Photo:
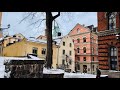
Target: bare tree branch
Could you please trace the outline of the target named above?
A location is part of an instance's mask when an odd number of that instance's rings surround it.
[[[41,20],[42,21],[46,19],[38,19],[38,20],[34,22],[29,25],[30,26],[34,24],[36,24]]]
[[[38,26],[38,27],[35,28],[39,28],[42,22],[43,21],[47,19],[43,19]]]
[[[19,22],[19,24],[29,17],[32,13],[33,12],[30,13]]]
[[[60,12],[58,12],[58,14],[52,17],[52,21],[53,20],[60,16]]]
[[[34,12],[32,15],[32,18],[30,19],[34,19],[34,18],[37,13],[38,12]]]

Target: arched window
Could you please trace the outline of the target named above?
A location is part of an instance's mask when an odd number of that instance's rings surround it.
[[[108,23],[108,30],[115,30],[116,28],[116,14],[118,13],[114,12],[107,12],[106,15]]]
[[[77,42],[78,43],[80,43],[80,39],[78,37]]]
[[[110,69],[113,70],[117,70],[117,48],[113,46],[114,47],[110,47]]]
[[[83,47],[83,53],[86,53],[86,47]]]

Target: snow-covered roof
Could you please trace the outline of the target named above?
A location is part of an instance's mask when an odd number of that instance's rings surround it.
[[[96,75],[90,74],[88,74],[84,73],[86,74],[82,73],[69,73],[65,72],[64,77],[65,78],[96,78]]]
[[[55,45],[59,45],[63,37],[64,36],[59,36],[61,37],[53,37],[53,41],[56,41],[58,43]]]
[[[47,41],[42,39],[29,38],[27,38],[27,41],[40,43],[47,43]]]
[[[0,38],[0,41],[4,40],[2,39],[4,38]]]

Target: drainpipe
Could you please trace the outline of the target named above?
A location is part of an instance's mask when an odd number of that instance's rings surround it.
[[[92,42],[91,31],[90,33],[90,46],[91,50],[90,48],[91,52],[91,56],[90,54],[91,58],[91,75],[92,73]]]

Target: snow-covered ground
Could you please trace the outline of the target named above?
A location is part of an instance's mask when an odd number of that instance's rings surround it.
[[[64,73],[64,70],[58,69],[48,69],[44,68],[43,70],[43,74],[60,74]]]
[[[4,58],[2,57],[0,57],[0,78],[4,78],[5,65],[3,65],[4,63]]]
[[[68,73],[63,71],[65,70],[57,69],[48,69],[44,68],[43,71],[44,74],[59,74],[64,73],[64,78],[96,78],[96,75],[91,74],[77,73]],[[0,78],[4,78],[4,77],[5,71],[4,73],[5,69],[5,65],[3,65],[4,63],[4,57],[0,57]],[[105,77],[108,75],[101,75],[101,77]]]
[[[82,73],[69,73],[65,72],[64,74],[64,78],[96,78],[96,75],[90,74],[88,74],[84,73],[86,74]]]

